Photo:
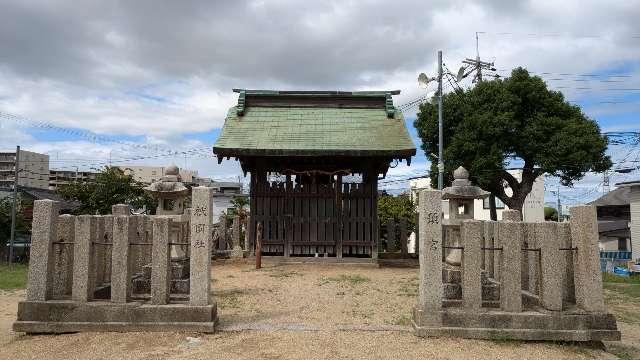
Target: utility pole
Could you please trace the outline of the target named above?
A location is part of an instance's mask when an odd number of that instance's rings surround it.
[[[438,189],[441,190],[443,189],[444,174],[443,151],[443,121],[442,116],[443,106],[442,101],[443,97],[442,82],[443,76],[442,55],[442,51],[438,51],[438,125],[439,133],[438,156]]]
[[[561,222],[562,214],[562,212],[560,200],[560,193],[559,188],[558,186],[556,192],[557,198],[557,202],[558,222]]]
[[[16,158],[15,163],[14,182],[13,197],[11,219],[11,230],[10,234],[9,255],[9,264],[11,265],[13,262],[13,252],[15,240],[16,217],[17,203],[17,192],[19,176],[19,166],[20,146],[16,146]]]
[[[467,58],[461,62],[470,66],[471,70],[462,76],[465,77],[470,73],[474,71],[476,72],[473,82],[482,82],[483,80],[482,74],[482,70],[495,71],[494,65],[493,61],[492,63],[481,61],[479,54],[479,39],[478,34],[481,32],[476,32],[476,55],[475,59]]]

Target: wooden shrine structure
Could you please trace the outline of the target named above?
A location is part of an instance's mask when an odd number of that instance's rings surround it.
[[[394,107],[392,97],[400,91],[350,92],[326,91],[274,91],[233,89],[239,94],[238,103],[229,110],[223,129],[213,148],[219,162],[225,157],[239,159],[243,172],[251,174],[249,239],[255,239],[257,223],[263,223],[262,252],[266,255],[295,256],[366,257],[377,258],[378,226],[377,205],[379,176],[385,176],[391,163],[405,160],[408,165],[416,150],[410,138],[401,112]]]

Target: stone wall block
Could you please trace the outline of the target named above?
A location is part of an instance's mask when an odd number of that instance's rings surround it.
[[[537,241],[540,247],[541,272],[540,297],[542,304],[547,310],[558,311],[562,310],[562,298],[563,276],[565,270],[564,255],[561,249],[560,239],[557,233],[558,224],[554,222],[543,222],[541,223],[536,223],[536,229]]]
[[[171,219],[163,216],[158,216],[153,218],[153,232],[154,234],[152,250],[151,290],[151,303],[159,305],[169,303],[171,275],[170,254],[169,240],[170,240]]]
[[[54,258],[52,297],[57,298],[66,298],[71,295],[73,279],[74,247],[75,235],[75,224],[76,216],[65,214],[58,216],[57,222],[57,242],[59,243],[54,245],[52,255]]]
[[[130,243],[136,238],[137,226],[137,217],[125,216],[114,216],[113,236],[111,282],[111,302],[124,303],[130,300],[132,284],[131,278],[132,272],[130,257]]]
[[[464,249],[462,253],[462,296],[463,306],[470,310],[478,309],[482,307],[482,285],[481,280],[482,252],[483,226],[482,222],[475,220],[463,220],[461,226],[461,235],[462,245]]]
[[[35,200],[33,211],[32,237],[28,275],[28,281],[26,293],[26,299],[29,301],[45,301],[49,299],[51,295],[52,285],[53,264],[52,243],[57,239],[57,224],[60,207],[59,203],[51,200]]]
[[[94,244],[97,235],[96,228],[97,220],[95,216],[89,215],[81,215],[76,218],[75,225],[74,259],[73,268],[73,279],[72,300],[80,302],[86,302],[92,300],[95,289],[95,261]]]

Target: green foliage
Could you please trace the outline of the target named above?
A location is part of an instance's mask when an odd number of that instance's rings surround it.
[[[558,219],[558,213],[556,209],[552,207],[544,207],[544,219],[547,221],[557,221]]]
[[[578,106],[568,103],[561,92],[549,90],[541,78],[531,75],[523,67],[512,70],[511,78],[481,82],[471,89],[444,94],[443,122],[445,183],[451,183],[453,170],[461,165],[469,170],[473,182],[492,193],[512,209],[521,210],[525,197],[529,193],[536,178],[545,173],[560,177],[562,184],[568,186],[581,179],[587,171],[601,172],[611,167],[611,160],[605,153],[608,144],[595,121],[586,117]],[[437,154],[438,136],[437,105],[428,102],[420,106],[420,111],[414,124],[422,141],[422,149],[432,162],[431,173],[432,183],[437,177],[437,160],[431,154]],[[512,159],[523,163],[522,181],[519,181],[505,170]],[[508,197],[505,192],[505,184],[512,188],[514,194]]]
[[[8,198],[0,199],[0,245],[4,247],[6,243],[8,243],[10,239],[11,225],[11,216],[12,200]],[[28,226],[24,220],[22,213],[18,210],[16,213],[16,233],[28,231]]]
[[[383,224],[390,220],[398,221],[404,218],[407,222],[407,226],[409,230],[413,230],[415,227],[415,214],[416,216],[415,206],[408,194],[402,194],[397,196],[385,195],[379,197],[377,207],[378,205],[378,215],[380,223]]]
[[[77,214],[110,214],[112,205],[119,204],[129,204],[134,208],[139,209],[145,206],[150,210],[155,210],[158,202],[143,190],[144,185],[134,179],[132,175],[125,174],[124,171],[116,167],[106,167],[103,171],[97,174],[95,183],[74,183],[62,186],[58,189],[58,193],[66,199],[79,201],[82,205],[74,212]]]

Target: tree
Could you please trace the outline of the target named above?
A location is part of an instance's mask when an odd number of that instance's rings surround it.
[[[9,198],[0,199],[0,245],[4,249],[5,245],[9,242],[10,238],[11,226],[12,218],[11,216],[12,202]],[[25,222],[21,211],[16,211],[16,233],[28,231],[28,224]]]
[[[607,138],[601,134],[597,123],[583,114],[580,108],[565,101],[563,94],[549,89],[540,77],[532,76],[524,68],[515,68],[510,77],[502,80],[480,82],[474,88],[444,94],[443,122],[445,183],[451,183],[453,170],[461,165],[468,169],[473,182],[502,200],[509,208],[521,211],[523,203],[537,177],[545,173],[559,177],[563,185],[570,186],[588,171],[602,172],[611,167],[611,160],[605,153],[607,146]],[[432,184],[437,178],[437,160],[433,154],[437,154],[438,136],[437,105],[428,102],[422,105],[414,124],[422,141],[422,148],[431,162],[431,174]],[[511,163],[522,163],[522,175],[520,181],[506,170]],[[507,186],[513,191],[510,195],[505,190]]]
[[[557,221],[558,219],[558,213],[556,209],[552,207],[549,207],[545,206],[544,209],[544,215],[545,221]]]
[[[407,226],[409,230],[413,230],[415,226],[415,214],[416,216],[415,205],[408,194],[402,194],[397,196],[383,195],[378,198],[378,217],[381,224],[383,224],[391,220],[396,221],[403,219],[407,220]]]
[[[107,166],[104,170],[96,175],[96,181],[93,183],[73,183],[61,186],[58,190],[59,194],[66,199],[79,201],[81,205],[75,212],[77,214],[110,214],[112,205],[119,204],[128,204],[135,208],[140,208],[145,207],[152,210],[156,208],[158,202],[143,190],[144,185],[134,179],[132,175],[127,175],[120,168]]]

